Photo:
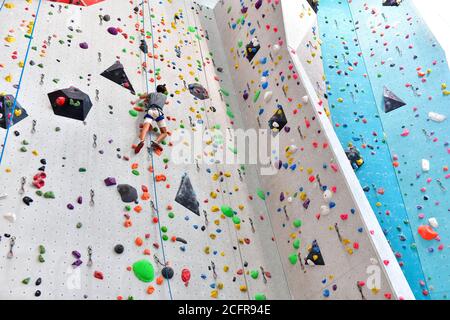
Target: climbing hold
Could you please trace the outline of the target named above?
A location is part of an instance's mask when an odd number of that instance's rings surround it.
[[[418,228],[418,232],[421,237],[425,240],[430,241],[435,239],[438,237],[438,233],[433,230],[431,226],[427,226],[423,225]]]
[[[133,271],[136,277],[141,281],[147,283],[152,282],[155,278],[154,268],[152,264],[147,260],[142,260],[133,264]]]
[[[170,267],[167,266],[162,269],[161,273],[164,278],[168,280],[172,279],[174,275],[174,270]]]

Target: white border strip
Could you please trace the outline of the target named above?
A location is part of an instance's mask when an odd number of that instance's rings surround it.
[[[387,278],[391,285],[394,294],[398,299],[407,300],[415,300],[415,297],[385,236],[373,210],[347,157],[334,129],[323,108],[320,107],[320,101],[308,76],[296,52],[296,49],[291,49],[292,39],[287,35],[289,29],[295,34],[298,34],[297,30],[291,30],[293,25],[299,25],[295,18],[295,13],[299,10],[292,10],[292,5],[294,2],[298,6],[298,0],[281,0],[288,48],[295,67],[310,99],[311,104],[314,108],[318,119],[334,153],[336,163],[340,166],[353,199],[360,213],[371,242],[374,247]],[[315,23],[316,19],[312,19],[308,25],[302,25],[302,28],[311,28]],[[387,266],[382,262],[389,261]],[[299,43],[298,37],[294,43]]]

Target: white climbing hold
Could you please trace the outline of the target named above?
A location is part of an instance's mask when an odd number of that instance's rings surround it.
[[[281,49],[281,46],[277,44],[276,43],[273,47],[273,51],[274,53],[278,53]]]
[[[330,190],[326,190],[323,194],[323,196],[324,200],[328,202],[331,201],[332,197],[333,199],[333,194]]]
[[[329,215],[331,211],[329,207],[329,206],[324,205],[322,206],[321,207],[321,215],[323,216],[327,216]]]
[[[293,202],[293,198],[292,197],[288,197],[287,199],[288,203],[292,203]]]
[[[309,97],[308,96],[304,96],[302,99],[302,101],[304,104],[308,104],[309,102]]]
[[[0,194],[0,200],[4,199],[8,196],[5,192],[5,194]]]
[[[265,102],[269,102],[272,98],[273,96],[273,92],[271,91],[267,91],[269,92],[266,92],[264,96],[264,100]]]
[[[448,118],[444,115],[433,112],[430,112],[428,115],[429,119],[435,122],[436,122],[440,123],[445,121]]]
[[[423,172],[429,172],[430,170],[430,162],[428,160],[424,159],[422,161],[422,168]]]
[[[430,218],[428,221],[430,225],[431,226],[436,229],[437,228],[439,227],[439,224],[436,218]]]
[[[16,215],[13,213],[6,213],[3,215],[5,219],[12,223],[16,221]]]

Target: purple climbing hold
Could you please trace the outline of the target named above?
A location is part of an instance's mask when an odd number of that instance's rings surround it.
[[[118,29],[114,27],[110,27],[106,30],[112,35],[117,35],[118,33]]]
[[[85,42],[79,44],[80,48],[84,49],[88,49],[89,47],[87,43]]]
[[[77,199],[77,203],[81,205],[83,203],[83,199],[80,195]]]
[[[74,262],[72,264],[73,267],[77,267],[81,266],[82,262],[82,261],[78,259],[79,260],[77,260]]]
[[[81,255],[78,251],[74,250],[73,252],[72,250],[72,254],[76,259],[80,259],[81,257]]]
[[[74,206],[72,204],[68,204],[67,207],[69,210],[74,210]]]
[[[116,179],[112,177],[109,177],[104,180],[106,186],[109,186],[107,187],[117,185]]]

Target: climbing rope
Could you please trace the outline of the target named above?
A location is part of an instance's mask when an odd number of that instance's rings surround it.
[[[11,113],[12,117],[11,119],[13,120],[17,104],[17,100],[19,96],[21,85],[27,64],[28,57],[30,52],[31,45],[38,17],[42,0],[39,0],[38,7],[36,11],[35,16],[33,23],[33,27],[30,34],[27,48],[25,57],[23,61],[23,68],[22,68],[17,88]],[[7,128],[3,144],[3,148],[0,155],[0,165],[1,165],[6,147],[7,142],[10,130],[10,123],[6,117]],[[3,9],[3,2],[1,7]],[[7,117],[7,115],[4,116]]]
[[[264,207],[272,230],[273,232],[273,225],[272,221],[266,201],[264,201]],[[205,65],[205,61],[204,56],[203,49],[201,45],[200,40],[198,40],[198,43],[202,64]],[[206,70],[206,69],[203,65],[202,69],[206,80],[206,84],[208,92],[211,92]],[[244,265],[244,259],[239,241],[238,242],[238,247],[240,258],[242,265]],[[198,24],[194,14],[194,25],[198,33],[199,27],[198,29]],[[276,248],[279,259],[281,264],[281,256],[279,251],[278,244],[276,244]],[[288,284],[288,277],[286,273],[282,267],[284,277],[287,284]],[[244,272],[245,283],[249,289],[248,280]],[[209,119],[207,113],[205,112],[206,119],[209,127]],[[256,177],[261,186],[260,178],[257,174]],[[187,10],[186,1],[188,0],[183,0],[185,4],[185,10]],[[248,291],[249,300],[251,300],[250,292]],[[229,187],[228,183],[225,182],[228,189]],[[237,239],[238,237],[237,231],[235,231]],[[252,228],[254,228],[252,223],[251,221]],[[289,293],[290,289],[288,285]],[[194,8],[193,4],[191,7]]]
[[[1,12],[3,8],[6,1],[7,0],[3,0],[1,5],[0,6],[0,12]]]
[[[161,246],[163,257],[163,264],[167,265],[163,236],[162,231],[161,221],[159,211],[158,197],[156,183],[155,163],[154,158],[153,152],[150,153],[151,158],[152,168],[152,173],[153,185],[154,189],[155,201],[152,209],[156,212],[158,219],[158,225],[159,233],[161,241]],[[153,27],[153,22],[150,7],[150,0],[148,0],[147,6],[148,10],[150,25],[152,48],[153,72],[155,76],[154,86],[155,92],[157,87],[156,74],[155,48],[154,38]],[[146,85],[146,89],[148,95],[150,92],[147,65],[147,54],[144,54],[145,69]],[[143,37],[145,42],[145,18],[146,20],[145,11],[145,0],[140,4],[142,9],[143,15],[143,28],[144,32]],[[170,298],[173,301],[173,296],[170,283],[170,279],[167,279]]]
[[[203,52],[199,37],[197,40],[199,48],[200,56],[202,64],[202,70],[204,74],[205,79],[208,92],[211,92],[207,75],[205,67],[205,62]],[[235,233],[237,241],[237,245],[239,256],[240,261],[243,268],[244,268],[244,259],[238,237],[237,231],[235,229]],[[206,102],[202,102],[205,110],[205,116],[208,128],[211,128],[210,120],[207,114]],[[183,0],[185,8],[186,13],[186,17],[189,23],[188,8],[186,4],[186,0]],[[243,275],[245,284],[248,289],[249,287],[249,283],[246,275],[244,271]],[[197,34],[199,29],[197,23],[195,19],[195,11],[194,14],[194,24]],[[250,292],[247,289],[247,296],[250,301],[251,299]],[[225,179],[224,183],[229,191],[229,186]],[[222,200],[223,200],[225,204],[225,199],[223,193],[221,193]],[[216,170],[221,171],[218,166],[219,165],[215,164]],[[234,228],[230,227],[228,228],[231,230]],[[193,8],[195,6],[190,6]]]

